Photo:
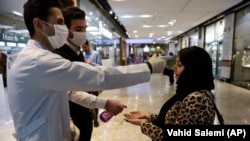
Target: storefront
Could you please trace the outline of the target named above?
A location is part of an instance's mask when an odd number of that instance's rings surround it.
[[[27,42],[29,38],[27,37],[22,36],[14,34],[12,34],[0,33],[0,49],[4,51],[3,52],[9,55],[14,54],[18,52],[24,47],[25,47]]]
[[[86,15],[87,25],[88,25],[87,30],[87,37],[90,42],[93,49],[99,52],[102,56],[103,61],[105,66],[106,65],[113,66],[119,64],[122,58],[120,52],[120,47],[119,49],[120,41],[120,37],[122,37],[122,33],[121,33],[110,19],[95,5],[94,4],[89,2],[90,1],[79,1],[78,6],[80,8],[85,11]],[[128,53],[125,49],[125,61]],[[125,48],[128,48],[126,44],[125,43]]]
[[[189,35],[189,46],[198,46],[198,42],[199,40],[198,39],[199,35],[198,37],[198,32],[196,32],[194,33]]]
[[[211,58],[212,58],[213,72],[215,78],[220,78],[221,76],[221,67],[222,57],[223,47],[224,23],[224,19],[223,19],[221,20],[220,20],[215,23],[209,25],[205,27],[205,47],[206,51],[210,54]]]
[[[246,88],[250,89],[250,39],[249,41],[250,35],[249,25],[250,19],[250,7],[248,7],[236,12],[235,32],[234,41],[232,64],[232,83],[240,86]]]

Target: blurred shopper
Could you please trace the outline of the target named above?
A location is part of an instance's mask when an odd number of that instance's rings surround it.
[[[15,61],[10,69],[10,73],[8,79],[8,98],[10,105],[10,111],[14,122],[15,132],[14,136],[17,140],[22,141],[26,140],[33,141],[67,141],[72,139],[76,133],[70,131],[70,122],[70,118],[68,102],[68,91],[90,91],[120,88],[150,81],[150,73],[162,73],[164,61],[153,56],[148,62],[141,64],[115,67],[93,66],[80,62],[72,62],[52,52],[55,49],[64,45],[69,33],[67,28],[64,23],[64,19],[58,2],[49,0],[27,0],[24,5],[24,21],[29,32],[30,36],[27,46],[20,51]],[[125,107],[121,106],[112,112],[116,115],[120,113]]]
[[[174,71],[177,85],[176,94],[164,103],[158,115],[145,113],[139,111],[135,111],[125,115],[126,121],[132,124],[141,126],[142,133],[148,136],[154,141],[167,140],[166,133],[168,125],[212,125],[214,121],[215,117],[215,111],[217,115],[221,124],[223,124],[223,119],[216,107],[214,103],[214,97],[212,92],[211,92],[214,88],[214,79],[212,71],[212,61],[208,53],[203,49],[199,47],[194,46],[180,50],[178,54],[176,63],[174,67]]]
[[[101,66],[102,64],[102,58],[100,54],[96,51],[91,48],[88,40],[86,40],[86,41],[83,45],[82,47],[83,53],[85,60],[85,62],[93,66]]]
[[[7,55],[5,53],[4,54],[0,48],[0,73],[2,74],[4,87],[7,87],[7,75],[6,71],[7,63]]]
[[[85,62],[93,66],[101,66],[102,64],[101,55],[96,51],[91,48],[88,40],[86,40],[86,41],[82,46],[83,53],[85,60]],[[99,126],[98,117],[98,108],[95,108],[93,112],[94,114],[93,113],[94,122],[94,126],[97,127]],[[88,92],[95,95],[98,96],[100,91],[91,91],[93,92]]]
[[[169,84],[172,85],[174,84],[174,73],[173,68],[176,62],[176,56],[171,52],[170,51],[169,56],[171,56],[171,58],[167,60],[166,61],[166,66],[163,71],[163,75],[167,75],[169,78]]]

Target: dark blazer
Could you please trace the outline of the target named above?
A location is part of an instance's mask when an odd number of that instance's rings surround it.
[[[80,137],[79,141],[90,141],[93,128],[92,119],[92,114],[89,109],[69,101],[70,115],[75,125],[79,128],[80,132]],[[79,61],[84,62],[84,57],[82,51],[78,56],[68,45],[64,44],[62,47],[54,50],[54,53],[56,53],[62,56],[62,57],[71,61]]]

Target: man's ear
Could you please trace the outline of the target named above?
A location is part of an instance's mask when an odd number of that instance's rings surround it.
[[[42,32],[43,31],[43,27],[41,22],[43,22],[38,18],[34,18],[33,20],[33,24],[35,31],[39,31]]]
[[[73,32],[69,30],[69,35],[68,36],[70,39],[73,38]]]

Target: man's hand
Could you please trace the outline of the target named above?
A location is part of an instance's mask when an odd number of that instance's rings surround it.
[[[127,108],[127,106],[123,104],[122,105],[119,101],[113,100],[107,100],[105,107],[106,111],[112,113],[114,115],[116,115],[122,112],[124,108]]]
[[[90,64],[92,64],[92,61],[88,59],[87,60],[86,58],[85,63]]]

